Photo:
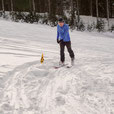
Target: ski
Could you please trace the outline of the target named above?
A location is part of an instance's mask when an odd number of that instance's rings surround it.
[[[67,66],[69,64],[63,64],[65,65],[54,66],[55,69],[57,69]]]
[[[56,66],[53,67],[56,69],[58,69],[63,67],[68,68],[72,68],[74,66],[72,65],[66,64],[64,65],[60,66],[62,65]]]

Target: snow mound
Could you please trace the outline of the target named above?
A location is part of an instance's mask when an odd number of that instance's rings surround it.
[[[53,65],[56,63],[51,63],[50,61],[46,63],[42,64],[38,64],[38,61],[33,61],[35,62],[27,63],[16,68],[10,75],[12,74],[12,76],[7,83],[6,83],[4,96],[2,102],[0,106],[1,112],[1,114],[70,114],[101,114],[101,113],[105,114],[109,114],[113,113],[113,107],[109,106],[113,105],[113,99],[114,101],[113,95],[110,90],[114,90],[114,83],[111,83],[111,77],[107,76],[105,78],[101,76],[100,75],[100,71],[103,70],[98,68],[101,68],[97,66],[96,69],[92,69],[78,63],[77,62],[75,66],[68,70],[67,68],[54,69]],[[92,73],[92,70],[94,70],[99,71],[97,75]],[[87,74],[87,70],[91,72]],[[110,69],[109,65],[106,67]],[[111,72],[109,70],[107,73]]]

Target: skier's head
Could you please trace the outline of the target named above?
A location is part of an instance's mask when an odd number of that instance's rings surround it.
[[[62,27],[64,25],[64,21],[61,17],[58,21],[59,26]]]

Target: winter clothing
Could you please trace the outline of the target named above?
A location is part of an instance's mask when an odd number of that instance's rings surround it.
[[[62,40],[64,41],[62,42],[69,42],[70,40],[69,30],[69,26],[66,24],[64,24],[63,27],[59,27],[61,26],[57,25],[57,39]]]
[[[71,44],[69,32],[69,26],[66,24],[64,24],[61,28],[58,24],[57,27],[57,43],[61,44],[60,45],[60,60],[63,64],[65,60],[65,56],[64,51],[66,45],[68,51],[71,58],[71,63],[73,66],[75,56],[73,51],[71,47]]]
[[[57,39],[57,43],[59,44],[60,43],[64,41],[62,40],[61,40]]]
[[[73,63],[74,59],[74,53],[71,47],[71,41],[67,42],[61,42],[60,45],[60,58],[61,62],[64,62],[65,60],[65,56],[64,52],[65,46],[66,46],[72,61]]]
[[[65,21],[61,18],[57,21],[60,23],[64,22]]]

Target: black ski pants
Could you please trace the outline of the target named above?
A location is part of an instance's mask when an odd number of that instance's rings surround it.
[[[60,58],[61,62],[64,62],[65,60],[65,52],[64,54],[65,46],[66,46],[69,54],[72,60],[73,58],[74,60],[74,53],[71,47],[71,41],[67,42],[62,42],[64,41],[60,42]]]

